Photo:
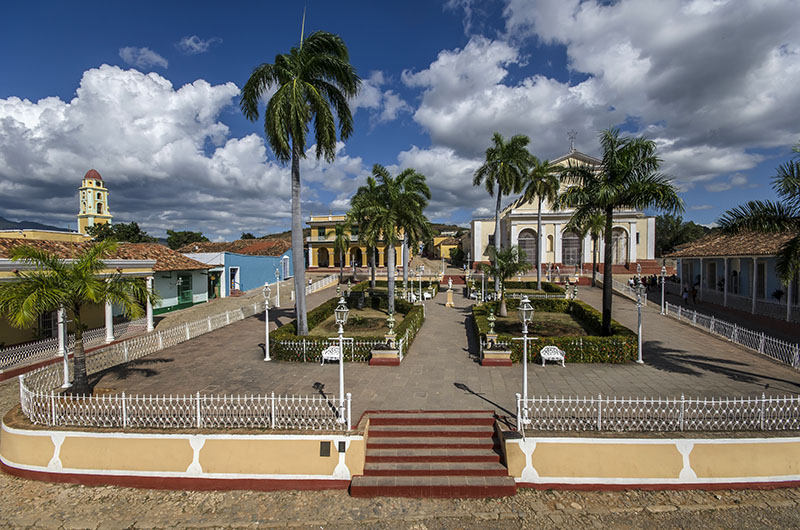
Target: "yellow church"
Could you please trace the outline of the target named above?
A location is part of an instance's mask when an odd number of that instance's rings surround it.
[[[108,200],[108,191],[104,184],[102,177],[95,169],[90,169],[84,176],[79,192],[79,196],[80,206],[78,216],[78,232],[86,235],[88,227],[97,225],[110,223],[112,216],[110,212]]]
[[[308,268],[340,267],[340,257],[333,249],[335,237],[335,226],[345,222],[347,216],[343,214],[311,215],[308,223],[311,227],[310,234],[307,238]],[[344,261],[345,267],[368,267],[368,256],[367,247],[359,241],[357,226],[352,226],[348,235],[350,243]],[[388,260],[388,248],[383,241],[378,241],[376,245],[376,259],[375,263],[377,267],[385,267]],[[402,267],[401,249],[402,245],[398,244],[395,248],[395,261],[397,268]],[[409,260],[411,256],[411,251],[409,247]]]

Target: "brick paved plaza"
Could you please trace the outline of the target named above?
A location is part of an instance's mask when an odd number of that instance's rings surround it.
[[[657,304],[645,308],[644,356],[646,365],[570,364],[566,366],[529,364],[529,386],[531,395],[615,396],[686,397],[743,396],[797,393],[800,389],[800,374],[790,368],[658,314]],[[476,361],[478,347],[467,334],[470,302],[457,292],[455,308],[446,308],[444,292],[427,302],[427,319],[400,367],[371,367],[364,363],[348,363],[345,367],[345,387],[353,396],[353,413],[356,418],[365,410],[398,409],[495,409],[500,416],[514,416],[516,392],[521,392],[522,365],[507,367],[481,367]],[[225,394],[316,394],[320,389],[331,397],[338,394],[338,368],[336,364],[263,362],[264,318],[261,314],[104,373],[97,383],[98,388],[146,394],[189,394],[194,392]],[[636,304],[621,297],[614,297],[614,318],[634,330],[636,326]],[[579,297],[599,309],[601,293],[599,289],[582,288]],[[336,293],[331,288],[310,296],[309,304],[312,308]],[[291,318],[291,307],[272,311],[283,323]]]

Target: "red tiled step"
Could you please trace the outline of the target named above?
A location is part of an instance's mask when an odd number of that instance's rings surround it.
[[[371,358],[368,363],[369,366],[398,366],[402,363],[399,358]]]
[[[465,426],[449,425],[374,425],[370,422],[368,438],[379,437],[390,437],[394,438],[401,437],[435,438],[450,437],[471,437],[482,438],[487,437],[491,438],[494,434],[494,430],[493,426],[487,425],[469,425]]]
[[[427,448],[446,448],[457,449],[462,448],[485,449],[492,449],[494,445],[494,441],[489,437],[440,437],[436,438],[415,436],[417,437],[384,437],[370,438],[368,442],[368,448],[373,449],[404,449]]]
[[[423,462],[372,462],[364,468],[364,476],[508,476],[508,470],[498,463],[492,462],[439,462],[435,463]]]
[[[393,496],[398,497],[431,498],[477,498],[510,496],[516,494],[516,486],[512,477],[486,476],[477,477],[469,476],[404,476],[394,477],[372,476],[357,476],[351,481],[350,494],[355,497]]]
[[[378,462],[499,462],[499,455],[490,450],[482,449],[453,449],[441,448],[419,449],[374,449],[368,448],[366,452],[365,463]]]
[[[492,414],[484,412],[424,412],[420,413],[382,413],[370,414],[370,426],[389,425],[434,425],[438,426],[447,425],[494,425],[494,418]]]

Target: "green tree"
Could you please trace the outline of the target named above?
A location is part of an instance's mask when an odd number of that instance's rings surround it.
[[[655,143],[644,138],[620,137],[619,129],[611,128],[599,133],[603,156],[599,166],[571,165],[563,170],[562,175],[570,186],[559,196],[558,207],[575,208],[573,215],[578,225],[587,217],[599,211],[605,215],[604,244],[604,265],[602,334],[611,335],[612,289],[613,272],[612,243],[613,211],[619,209],[639,209],[652,208],[674,213],[683,212],[683,205],[676,188],[667,177],[659,173],[660,164]]]
[[[509,278],[525,272],[532,267],[526,260],[525,252],[515,246],[510,247],[499,251],[492,246],[489,250],[491,261],[489,265],[482,263],[481,268],[484,273],[492,275],[497,283],[500,290],[500,305],[498,315],[504,317],[508,316],[505,296],[505,281]]]
[[[682,216],[663,214],[656,217],[655,224],[655,248],[656,256],[662,256],[673,251],[678,247],[696,240],[708,233],[711,229],[695,223],[691,221],[684,221]]]
[[[241,240],[249,240],[256,239],[256,237],[251,233],[247,232],[243,232],[240,237]]]
[[[556,202],[560,186],[559,173],[559,168],[550,164],[547,160],[542,161],[535,157],[531,157],[530,166],[522,181],[523,197],[526,202],[538,198],[537,225],[537,254],[536,258],[537,280],[537,289],[541,291],[541,271],[540,248],[542,241],[542,205],[545,200],[552,204]]]
[[[267,102],[264,117],[265,135],[277,159],[284,163],[291,161],[292,217],[292,246],[298,335],[308,335],[306,309],[301,204],[300,160],[306,157],[307,136],[312,119],[317,160],[322,157],[330,163],[336,158],[336,123],[338,119],[341,139],[347,139],[353,132],[353,121],[348,100],[358,94],[361,81],[350,62],[347,48],[340,36],[318,30],[301,42],[299,48],[292,48],[289,53],[276,55],[274,64],[265,63],[256,67],[243,88],[240,107],[247,120],[258,121],[262,99],[274,87],[278,88]]]
[[[592,241],[592,287],[596,286],[597,259],[598,249],[598,241],[602,236],[606,225],[605,216],[602,212],[599,211],[577,218],[573,216],[565,226],[564,230],[577,233],[582,240],[588,234]],[[581,245],[581,257],[582,253],[583,244]],[[579,261],[583,262],[583,256]]]
[[[88,226],[86,229],[87,234],[93,237],[94,241],[103,241],[109,239],[117,240],[117,235],[111,223],[104,223]]]
[[[189,244],[199,242],[209,242],[209,239],[200,232],[167,230],[167,246],[173,250],[177,250],[182,247]]]
[[[425,176],[410,168],[393,177],[383,166],[376,164],[373,168],[373,183],[368,182],[367,188],[374,187],[374,196],[370,196],[368,200],[354,196],[355,204],[351,201],[354,210],[358,210],[363,220],[361,231],[367,233],[367,237],[375,241],[382,240],[387,247],[387,274],[389,311],[394,313],[395,283],[395,245],[402,240],[397,231],[402,227],[408,234],[409,241],[419,241],[424,239],[426,234],[430,232],[429,224],[423,212],[431,193],[425,181]]]
[[[112,239],[120,242],[139,243],[145,243],[156,242],[156,238],[150,236],[144,231],[139,226],[135,221],[128,223],[120,223],[112,224],[108,223],[96,225],[87,228],[87,233],[92,236],[97,241],[102,241],[108,239]]]
[[[725,212],[718,222],[723,231],[729,233],[739,233],[745,231],[751,231],[768,234],[775,233],[785,233],[793,236],[781,245],[776,258],[776,271],[783,284],[789,284],[800,271],[800,156],[796,155],[792,160],[778,166],[777,173],[772,179],[772,186],[779,198],[779,201],[751,201]],[[800,153],[800,142],[793,149],[795,153]]]
[[[375,203],[378,199],[378,188],[375,178],[371,177],[367,177],[367,184],[359,187],[357,191],[351,199],[351,207],[348,213],[348,223],[359,228],[358,235],[359,241],[363,243],[367,246],[368,258],[370,266],[370,285],[373,290],[375,287],[376,265],[376,250],[379,234],[374,234],[367,231],[369,206]]]
[[[334,227],[334,231],[333,252],[339,255],[340,269],[340,273],[339,284],[343,283],[343,270],[345,263],[345,257],[350,245],[350,231],[348,226],[344,223],[336,223]]]
[[[89,392],[83,336],[86,326],[83,320],[83,310],[89,304],[104,304],[108,301],[121,308],[125,316],[132,319],[141,317],[143,313],[142,305],[148,298],[155,303],[157,296],[148,292],[144,278],[125,277],[121,272],[103,273],[106,268],[103,261],[117,250],[117,242],[104,241],[85,247],[69,262],[51,253],[24,245],[16,246],[10,253],[11,260],[32,266],[32,270],[20,270],[18,278],[8,282],[0,283],[0,312],[6,315],[12,327],[23,328],[32,326],[42,313],[58,310],[63,307],[75,322],[74,371],[73,390],[80,395]]]

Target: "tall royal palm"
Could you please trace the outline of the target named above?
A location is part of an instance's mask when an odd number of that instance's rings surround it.
[[[564,228],[565,231],[571,231],[580,235],[581,240],[587,235],[591,238],[592,244],[592,276],[591,285],[593,288],[596,284],[597,257],[598,251],[598,240],[602,237],[606,223],[604,214],[599,211],[580,218],[571,218]],[[584,247],[581,243],[581,249]],[[580,259],[582,264],[583,258]],[[583,255],[581,250],[581,256]]]
[[[396,263],[395,247],[402,239],[399,233],[401,229],[408,234],[408,241],[422,241],[430,231],[429,224],[423,213],[431,194],[423,175],[410,168],[393,177],[383,166],[376,164],[373,168],[373,195],[367,198],[360,197],[358,191],[351,202],[353,209],[358,210],[363,218],[362,227],[368,238],[383,241],[387,248],[387,275],[389,311],[394,312]],[[367,189],[371,184],[368,178]]]
[[[76,254],[73,260],[68,262],[51,253],[21,244],[9,253],[12,260],[32,266],[31,270],[20,270],[17,279],[0,284],[0,313],[5,314],[13,326],[23,328],[32,326],[41,314],[64,308],[75,323],[75,337],[73,357],[73,391],[77,394],[89,394],[83,335],[85,328],[85,310],[88,306],[110,302],[121,309],[127,318],[140,318],[143,313],[142,305],[149,298],[151,303],[157,300],[156,296],[148,292],[144,279],[127,277],[118,272],[107,273],[103,260],[115,252],[118,243],[106,240],[87,247]]]
[[[378,192],[377,182],[371,176],[367,178],[367,184],[360,187],[351,199],[351,207],[348,213],[348,218],[347,222],[352,226],[359,226],[358,236],[359,242],[366,245],[369,257],[370,269],[370,286],[373,290],[375,287],[377,243],[380,235],[371,233],[367,230],[369,207],[377,200]]]
[[[726,212],[718,222],[724,231],[730,233],[738,233],[746,230],[764,233],[785,233],[793,236],[783,243],[778,252],[776,262],[776,271],[784,284],[789,285],[794,277],[800,272],[800,155],[798,155],[792,160],[777,167],[777,173],[773,178],[773,188],[779,197],[779,201],[751,201]],[[800,142],[793,150],[800,153]]]
[[[546,160],[542,161],[532,155],[529,168],[522,182],[523,198],[526,202],[538,198],[537,221],[537,251],[535,256],[537,273],[537,289],[541,290],[541,246],[543,242],[542,233],[542,205],[545,200],[552,205],[556,202],[560,186],[559,173],[559,168],[552,165]]]
[[[339,284],[343,283],[343,271],[345,264],[345,258],[350,245],[350,237],[349,230],[346,224],[342,223],[337,223],[334,227],[334,231],[333,250],[334,254],[339,256],[340,272]]]
[[[292,219],[292,248],[298,334],[308,335],[305,295],[305,272],[300,201],[300,160],[305,157],[309,124],[313,119],[314,139],[316,146],[316,156],[330,162],[334,160],[336,151],[336,124],[338,119],[341,139],[346,139],[353,131],[353,119],[347,100],[357,94],[361,81],[350,62],[347,48],[340,36],[317,30],[287,54],[276,55],[274,64],[265,63],[255,68],[243,89],[240,104],[242,112],[251,121],[258,121],[261,99],[274,87],[278,88],[267,102],[264,117],[265,134],[277,159],[284,163],[291,161]]]
[[[599,136],[603,153],[600,166],[579,165],[566,167],[561,174],[570,186],[561,194],[558,201],[559,207],[575,208],[573,215],[577,225],[582,224],[584,218],[600,211],[605,215],[604,242],[604,265],[602,334],[611,335],[613,262],[612,255],[613,210],[634,208],[638,209],[653,208],[675,213],[683,211],[683,203],[670,179],[659,173],[660,163],[654,142],[645,138],[621,137],[618,129],[612,128],[601,132]]]

